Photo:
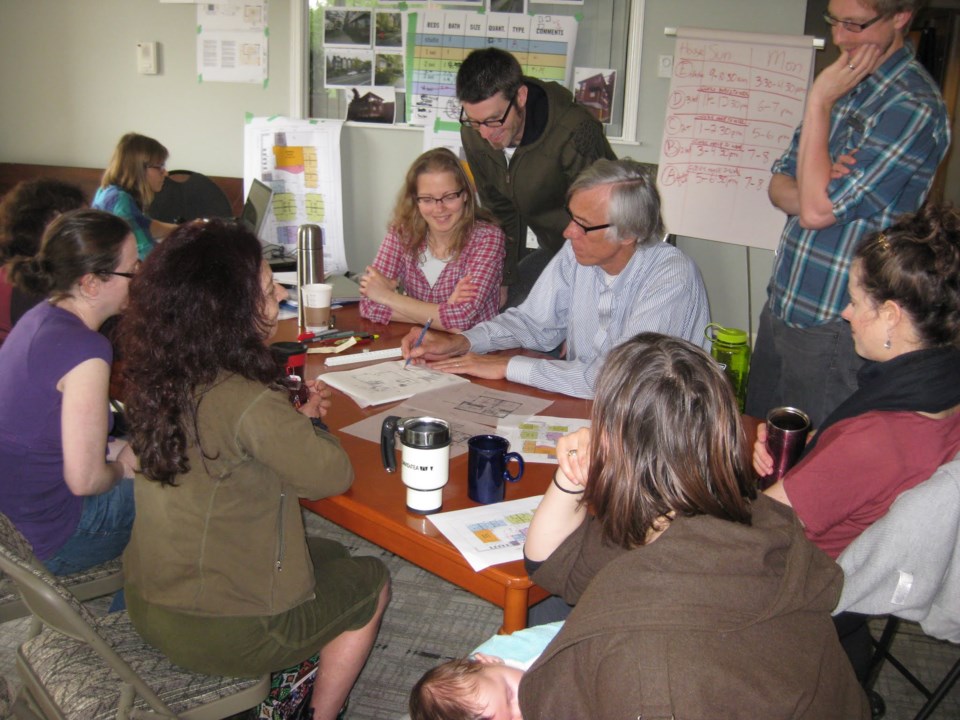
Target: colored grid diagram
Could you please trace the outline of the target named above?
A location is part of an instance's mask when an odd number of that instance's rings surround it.
[[[576,44],[577,20],[573,16],[494,13],[484,15],[459,11],[427,11],[409,14],[407,53],[407,95],[410,100],[407,105],[407,122],[417,125],[432,125],[438,117],[441,121],[458,122],[460,107],[455,90],[456,73],[464,58],[475,49],[497,47],[515,54],[526,76],[568,85],[572,71],[572,59]]]

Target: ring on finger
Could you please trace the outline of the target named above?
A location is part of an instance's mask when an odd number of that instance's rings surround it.
[[[578,449],[574,448],[567,451],[567,454],[569,457],[573,457],[577,455],[577,450]]]
[[[856,68],[857,67],[853,64],[848,64],[848,68],[851,70],[855,70]]]

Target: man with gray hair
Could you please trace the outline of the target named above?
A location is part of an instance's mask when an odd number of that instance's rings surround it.
[[[547,266],[523,303],[458,335],[428,330],[420,346],[414,347],[420,329],[414,329],[403,339],[404,356],[425,362],[434,369],[492,379],[506,379],[531,386],[578,397],[592,398],[596,379],[608,351],[639,332],[650,331],[677,336],[704,347],[704,329],[710,321],[706,291],[695,263],[676,248],[665,242],[658,190],[644,168],[635,161],[600,159],[581,173],[569,188],[566,209],[570,219],[564,233],[566,242]],[[564,343],[563,358],[487,355],[489,351],[519,348],[547,353]]]

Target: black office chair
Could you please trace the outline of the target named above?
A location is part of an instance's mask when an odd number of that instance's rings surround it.
[[[844,588],[835,613],[842,611],[889,616],[881,638],[873,641],[875,649],[865,686],[871,692],[883,663],[888,660],[927,700],[914,719],[923,720],[929,717],[960,678],[960,656],[935,689],[930,690],[890,652],[901,619],[919,623],[925,635],[960,644],[960,522],[960,458],[959,454],[953,461],[942,466],[926,481],[899,496],[885,515],[863,532],[837,559],[845,575]]]
[[[151,218],[162,222],[179,223],[201,218],[231,218],[233,214],[229,200],[219,186],[206,175],[188,170],[175,170],[170,172],[160,192],[156,194],[147,212]]]

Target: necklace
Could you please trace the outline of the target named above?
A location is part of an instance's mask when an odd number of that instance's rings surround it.
[[[450,259],[452,255],[452,249],[444,244],[438,239],[434,237],[432,233],[428,233],[427,242],[428,249],[433,257],[438,260],[445,261]]]

